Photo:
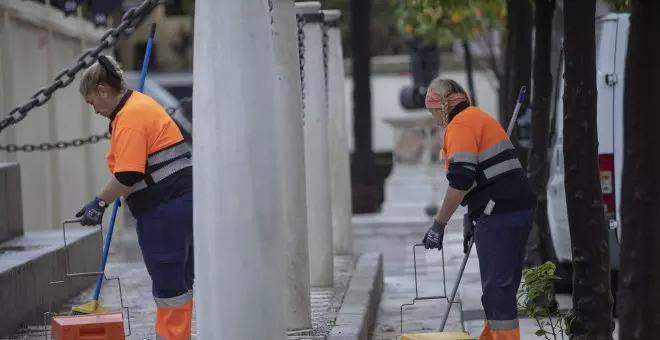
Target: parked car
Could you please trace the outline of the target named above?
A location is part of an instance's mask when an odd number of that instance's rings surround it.
[[[620,219],[620,208],[621,178],[624,152],[623,137],[623,92],[625,63],[628,40],[629,13],[611,13],[597,19],[596,47],[597,89],[598,93],[597,104],[598,153],[605,219],[610,231],[609,238],[611,271],[613,292],[617,292],[617,277],[619,269],[619,240],[622,228],[614,228]],[[547,195],[549,226],[555,256],[560,268],[561,274],[564,278],[559,285],[569,286],[571,282],[571,268],[572,254],[566,203],[565,181],[563,151],[563,77],[558,77],[556,111],[556,139],[553,147]]]
[[[155,99],[158,102],[167,109],[173,119],[181,131],[187,143],[192,144],[192,116],[187,112],[191,110],[191,105],[184,105],[173,95],[166,89],[157,82],[151,79],[147,75],[144,88],[144,93]],[[137,89],[140,76],[140,72],[126,72],[125,77],[128,87],[132,89]]]

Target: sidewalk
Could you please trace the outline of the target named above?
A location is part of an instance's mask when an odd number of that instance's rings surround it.
[[[415,295],[412,245],[420,242],[428,227],[428,223],[405,223],[402,218],[398,222],[388,223],[369,222],[365,219],[356,218],[355,231],[355,251],[383,252],[384,260],[384,288],[377,321],[373,331],[373,340],[396,340],[401,333],[400,322],[400,305],[411,302]],[[458,297],[462,302],[462,308],[457,305],[453,306],[444,331],[465,331],[477,339],[481,331],[485,317],[480,300],[482,294],[476,248],[474,246],[458,291]],[[403,329],[405,333],[438,331],[447,304],[447,300],[434,300],[418,301],[412,306],[405,307],[403,314]],[[417,272],[419,296],[445,295],[442,283],[442,253],[436,250],[430,251],[417,246]],[[457,212],[447,228],[444,239],[444,259],[446,274],[446,293],[450,293],[463,257],[462,229],[461,212]],[[544,339],[535,335],[537,328],[534,320],[521,317],[520,322],[522,340]],[[558,298],[561,309],[571,309],[571,296],[561,294]]]
[[[154,332],[155,306],[151,292],[151,281],[145,268],[137,242],[134,229],[127,228],[122,235],[121,241],[117,238],[112,241],[121,244],[110,257],[106,269],[106,276],[110,279],[120,277],[124,307],[128,307],[131,334],[127,339],[151,340],[156,338]],[[311,293],[313,332],[291,334],[288,340],[317,340],[326,338],[334,325],[337,312],[341,306],[350,280],[355,271],[357,256],[335,256],[334,267],[334,273],[335,283],[333,288],[312,288]],[[121,311],[121,306],[117,281],[106,280],[101,291],[101,305],[112,311]],[[7,339],[23,340],[45,339],[43,322],[34,322],[22,329],[14,336]],[[93,294],[94,287],[90,287],[71,300],[68,305],[63,307],[62,311],[70,310],[71,306],[79,305],[89,302]],[[193,317],[193,339],[197,338],[195,334],[195,320]],[[125,329],[128,329],[128,324],[125,320]],[[125,312],[124,319],[129,319]]]

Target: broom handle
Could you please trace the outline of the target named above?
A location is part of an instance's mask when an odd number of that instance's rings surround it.
[[[521,107],[524,100],[525,95],[527,91],[527,87],[523,85],[520,90],[511,120],[510,119],[509,125],[507,130],[507,134],[510,136],[511,134],[519,113],[519,111]]]
[[[120,198],[116,198],[114,202],[110,220],[110,222],[103,251],[103,255],[100,270],[100,272],[104,272],[106,264],[113,232],[117,213],[120,202]],[[156,24],[152,23],[151,30],[148,39],[142,68],[140,81],[138,85],[138,91],[143,92],[153,43],[154,35],[155,37]],[[97,280],[93,300],[98,302],[103,278],[103,274],[98,276]]]

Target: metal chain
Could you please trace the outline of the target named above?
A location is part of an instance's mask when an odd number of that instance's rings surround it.
[[[78,147],[97,143],[104,140],[109,140],[111,136],[109,132],[100,134],[96,134],[83,138],[77,138],[70,140],[54,142],[51,143],[45,142],[38,144],[34,144],[28,143],[20,145],[14,144],[0,145],[0,152],[5,152],[12,153],[21,152],[46,151],[66,149],[70,147]],[[165,109],[168,113],[171,116],[180,110],[184,109],[186,104],[192,101],[192,97],[185,97],[180,100],[180,107],[169,107]]]
[[[304,119],[305,99],[305,72],[304,68],[305,62],[305,36],[304,27],[306,23],[305,17],[301,13],[297,13],[296,16],[297,20],[298,36],[298,46],[300,66],[301,88],[301,92],[303,115]]]
[[[272,26],[274,22],[274,18],[272,14],[273,10],[273,2],[272,0],[268,0],[269,11],[270,17],[270,22]]]
[[[326,106],[329,106],[329,100],[327,100],[329,95],[328,78],[329,49],[328,42],[329,42],[328,29],[329,27],[325,21],[323,21],[322,26],[322,49],[323,57],[324,77],[326,93]]]
[[[9,111],[6,117],[0,121],[0,133],[9,126],[17,123],[23,120],[32,109],[42,106],[51,99],[53,93],[62,88],[66,87],[72,83],[78,72],[89,67],[95,63],[100,53],[105,50],[114,47],[119,41],[120,35],[128,36],[136,26],[140,24],[145,17],[159,4],[161,0],[146,0],[139,6],[133,7],[123,15],[121,23],[115,28],[109,30],[102,36],[98,45],[85,51],[82,55],[78,57],[76,64],[70,68],[65,69],[56,76],[53,83],[47,87],[43,87],[33,94],[25,104],[16,107]]]

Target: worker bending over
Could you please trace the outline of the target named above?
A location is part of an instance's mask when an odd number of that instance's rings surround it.
[[[467,205],[468,213],[464,217],[464,253],[473,236],[477,248],[483,289],[482,302],[487,319],[479,340],[520,340],[516,296],[521,280],[526,243],[531,230],[536,199],[530,184],[517,157],[516,152],[505,131],[497,121],[477,107],[472,105],[466,91],[453,80],[436,78],[430,83],[425,100],[426,107],[445,129],[442,156],[444,160],[449,186],[441,206],[423,240],[427,249],[441,249],[445,226],[459,205]]]
[[[191,338],[194,269],[193,246],[193,206],[191,153],[178,127],[161,105],[147,95],[128,89],[121,69],[114,60],[106,56],[100,56],[97,62],[83,72],[80,84],[80,93],[96,112],[110,120],[109,129],[111,136],[110,148],[106,158],[112,177],[104,189],[78,212],[82,225],[100,225],[106,207],[120,196],[124,196],[129,209],[137,221],[137,236],[146,267],[153,282],[153,294],[157,308],[156,319],[156,339],[182,340]]]

